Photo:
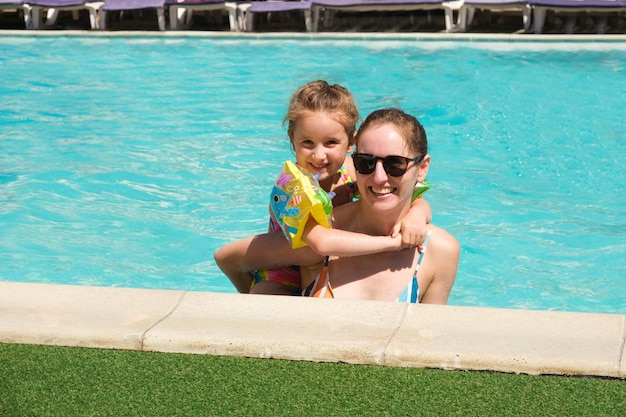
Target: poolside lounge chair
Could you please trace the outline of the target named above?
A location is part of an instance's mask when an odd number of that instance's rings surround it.
[[[527,0],[461,0],[459,1],[453,1],[446,3],[449,7],[446,10],[446,26],[453,25],[456,31],[465,32],[472,21],[476,9],[482,9],[502,11],[518,11],[522,13],[522,20],[525,33],[530,31],[531,19],[532,10]],[[458,10],[458,20],[454,24],[452,13]]]
[[[598,13],[608,13],[613,12],[626,11],[626,0],[528,0],[533,10],[534,22],[534,33],[539,34],[542,32],[546,11],[551,10],[558,12],[564,12],[568,14],[568,18],[566,22],[565,32],[569,34],[573,33],[575,21],[575,15],[577,12]],[[604,28],[606,21],[606,14],[597,21],[596,28],[596,32],[600,34],[604,32]]]
[[[319,23],[319,15],[321,10],[363,12],[378,11],[382,12],[397,11],[435,10],[440,9],[444,10],[448,7],[443,0],[312,0],[313,4],[313,30],[317,32]],[[452,28],[446,27],[449,32]]]
[[[97,13],[104,3],[103,1],[69,0],[26,0],[25,2],[31,9],[31,27],[36,30],[45,27],[49,27],[55,24],[60,11],[73,11],[76,20],[78,18],[78,11],[86,9],[89,13],[90,25],[91,29],[98,29],[98,24]],[[43,10],[47,10],[47,17],[44,24],[42,16]]]
[[[305,27],[308,32],[312,32],[312,18],[311,14],[312,4],[310,1],[277,1],[272,0],[268,1],[254,1],[248,5],[244,4],[240,5],[239,7],[244,18],[246,31],[253,31],[253,26],[254,14],[264,13],[268,14],[282,12],[299,11],[303,11]]]
[[[230,31],[237,31],[241,30],[238,15],[238,5],[236,1],[214,0],[166,0],[166,4],[169,8],[170,26],[170,30],[188,29],[191,23],[192,17],[194,11],[203,11],[224,10],[228,11],[229,19]]]
[[[157,13],[158,26],[161,31],[165,31],[166,27],[165,20],[165,14],[164,10],[165,6],[165,0],[106,0],[104,6],[100,9],[99,22],[99,27],[102,31],[106,29],[106,15],[110,12],[122,12],[134,10],[138,10],[155,9]]]
[[[24,0],[0,0],[0,13],[6,10],[22,10],[24,15],[24,21],[26,29],[31,29],[31,19],[30,6],[24,4]]]

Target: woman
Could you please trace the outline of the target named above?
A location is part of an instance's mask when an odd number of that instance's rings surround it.
[[[368,116],[359,129],[356,140],[357,151],[352,155],[357,174],[357,181],[361,197],[358,201],[343,205],[334,210],[333,227],[347,231],[382,236],[390,235],[395,224],[411,208],[411,197],[417,183],[425,180],[430,164],[426,134],[422,126],[416,118],[398,109],[385,109],[375,111]],[[313,284],[305,291],[305,295],[323,297],[414,302],[446,304],[456,276],[460,252],[458,241],[443,229],[432,226],[422,254],[414,247],[392,252],[383,252],[375,255],[348,257],[327,257]]]

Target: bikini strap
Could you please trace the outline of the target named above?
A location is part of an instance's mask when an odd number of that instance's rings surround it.
[[[410,288],[410,292],[407,297],[407,302],[412,303],[419,303],[419,286],[417,276],[420,266],[423,260],[426,249],[433,230],[433,226],[429,223],[427,234],[424,241],[423,248],[419,255],[413,275],[411,281]]]
[[[329,256],[326,256],[324,262],[323,266],[320,272],[314,281],[306,288],[302,291],[302,295],[311,297],[320,298],[335,298],[331,288],[329,280],[328,268],[329,262]]]

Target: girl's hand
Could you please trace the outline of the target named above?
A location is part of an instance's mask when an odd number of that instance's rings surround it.
[[[394,238],[401,238],[401,243],[403,248],[416,247],[421,251],[428,229],[428,224],[424,222],[420,224],[407,221],[409,219],[403,219],[393,227],[391,237]]]
[[[403,244],[407,247],[418,247],[421,253],[428,231],[428,226],[432,219],[432,212],[430,206],[427,201],[422,198],[418,198],[412,202],[411,208],[407,214],[395,225],[392,231],[392,235],[400,233],[402,236]]]

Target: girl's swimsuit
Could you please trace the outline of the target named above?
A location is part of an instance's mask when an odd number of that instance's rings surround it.
[[[302,292],[303,296],[322,298],[335,298],[330,283],[330,277],[328,270],[329,257],[327,256],[325,259],[323,267],[316,279],[309,287]],[[409,282],[396,301],[412,303],[419,303],[419,288],[417,276],[419,268],[423,259],[432,231],[432,225],[429,225],[428,231],[423,246],[423,250],[419,255],[413,275]]]
[[[338,171],[340,175],[340,180],[346,187],[348,193],[349,201],[353,201],[356,197],[358,192],[357,184],[351,178],[348,173],[346,169],[342,166]]]
[[[260,270],[256,271],[252,284],[252,288],[257,282],[268,281],[279,282],[285,285],[292,291],[293,295],[300,295],[302,290],[301,283],[300,269],[298,265],[293,265],[286,268],[281,268],[269,270]],[[349,196],[349,200],[353,200],[357,192],[357,188],[356,184],[349,175],[346,169],[342,166],[338,171],[340,178],[340,183],[344,183]],[[278,231],[282,232],[281,227],[273,216],[270,216],[269,230],[273,232]]]

